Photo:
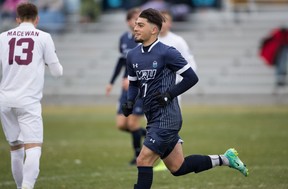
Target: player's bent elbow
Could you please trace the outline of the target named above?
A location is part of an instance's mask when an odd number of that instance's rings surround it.
[[[57,64],[51,64],[49,67],[51,75],[56,78],[61,77],[63,74],[63,68],[61,64],[59,63]]]

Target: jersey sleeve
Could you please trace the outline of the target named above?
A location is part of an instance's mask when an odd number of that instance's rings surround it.
[[[44,60],[46,64],[59,63],[59,61],[58,56],[57,56],[55,47],[54,43],[50,34],[47,34],[46,41],[45,39],[46,44],[45,42],[44,56]]]
[[[56,63],[54,63],[48,64],[48,67],[52,76],[57,78],[58,77],[59,77],[63,75],[63,69],[62,65],[58,62]]]
[[[133,66],[131,62],[131,54],[133,54],[129,52],[127,55],[127,62],[126,60],[127,66],[127,71],[129,83],[129,86],[127,95],[128,100],[131,101],[135,102],[136,99],[138,95],[139,91],[138,87],[138,83],[137,76],[133,68]]]
[[[191,67],[184,58],[178,50],[177,50],[173,47],[169,47],[166,53],[165,59],[166,65],[168,68],[180,75],[181,74]]]
[[[173,47],[171,47],[167,50],[166,59],[166,66],[170,69],[183,77],[183,80],[177,84],[172,87],[168,92],[170,94],[171,98],[173,98],[183,93],[193,86],[198,82],[198,78],[194,71],[181,54],[180,52]]]
[[[116,79],[120,73],[123,67],[125,68],[125,70],[126,73],[126,69],[125,66],[126,68],[126,59],[121,57],[120,57],[117,62],[116,67],[115,65],[114,71],[111,78],[110,83],[111,84],[113,85]]]

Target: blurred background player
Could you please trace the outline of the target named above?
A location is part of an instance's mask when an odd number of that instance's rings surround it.
[[[171,31],[172,24],[173,20],[173,18],[170,12],[171,11],[164,10],[160,12],[162,13],[162,15],[166,18],[165,22],[163,22],[161,30],[158,37],[159,41],[169,46],[172,46],[178,50],[189,64],[190,64],[192,68],[196,73],[197,66],[193,55],[192,55],[188,45],[184,39],[180,36],[172,32]],[[160,161],[153,169],[154,171],[158,171],[167,170],[167,169],[163,161]],[[176,77],[176,83],[179,83],[182,79],[181,75],[177,74]],[[176,98],[178,98],[179,104],[181,107],[181,95],[180,95]]]
[[[39,173],[41,151],[43,140],[43,127],[41,102],[44,82],[45,64],[47,65],[52,75],[59,78],[63,73],[63,69],[55,52],[54,42],[49,34],[35,28],[39,20],[37,7],[33,4],[29,3],[21,3],[17,8],[17,22],[20,26],[5,32],[0,35],[0,64],[2,68],[2,78],[0,86],[0,99],[1,119],[3,130],[11,150],[11,164],[12,174],[18,189],[33,189]]]
[[[121,54],[116,65],[111,79],[109,83],[106,88],[106,96],[109,96],[116,78],[120,74],[121,70],[125,69],[123,77],[121,95],[119,101],[117,112],[116,121],[116,127],[122,131],[130,132],[132,135],[132,143],[134,151],[134,157],[130,162],[131,166],[136,164],[136,158],[139,154],[141,149],[141,140],[142,136],[145,136],[145,129],[141,128],[140,123],[141,119],[143,115],[142,104],[142,100],[139,99],[136,103],[133,112],[129,117],[125,117],[121,109],[121,104],[127,101],[127,93],[129,82],[127,78],[126,58],[128,51],[132,49],[139,44],[134,41],[133,32],[135,22],[141,10],[137,8],[133,8],[127,12],[126,19],[129,30],[122,35],[120,39],[119,48]]]

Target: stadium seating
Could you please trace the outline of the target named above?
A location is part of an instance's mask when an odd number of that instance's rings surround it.
[[[198,73],[200,80],[193,90],[189,90],[185,95],[184,100],[194,103],[200,102],[207,103],[212,102],[219,96],[218,102],[223,102],[230,101],[236,103],[250,103],[255,101],[260,103],[269,101],[273,103],[281,102],[286,102],[288,91],[287,87],[281,90],[281,96],[285,96],[279,100],[279,95],[275,100],[274,73],[274,69],[265,65],[258,56],[259,41],[273,29],[287,23],[287,12],[283,9],[277,7],[271,11],[260,11],[249,13],[242,12],[234,13],[230,11],[201,11],[191,14],[189,22],[182,22],[174,23],[173,30],[182,36],[188,43],[195,57],[198,67],[197,73]],[[118,39],[122,32],[126,30],[125,19],[125,12],[121,11],[103,14],[98,23],[79,25],[73,25],[71,32],[58,36],[53,36],[55,41],[59,57],[64,67],[64,77],[56,81],[47,74],[46,79],[44,103],[85,103],[92,104],[102,102],[115,102],[120,91],[120,80],[119,77],[112,92],[112,96],[113,100],[105,98],[105,87],[110,79],[118,54]],[[193,100],[189,100],[191,95]]]

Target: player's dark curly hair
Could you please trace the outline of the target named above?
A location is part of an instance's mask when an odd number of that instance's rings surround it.
[[[139,17],[147,19],[147,21],[154,24],[158,27],[159,31],[160,31],[162,27],[162,23],[165,22],[165,18],[158,10],[151,8],[147,8],[149,9],[144,10],[140,13]]]
[[[22,20],[35,20],[38,15],[38,10],[36,6],[36,5],[33,4],[28,2],[24,2],[26,3],[20,3],[17,7],[17,17],[21,19]]]

